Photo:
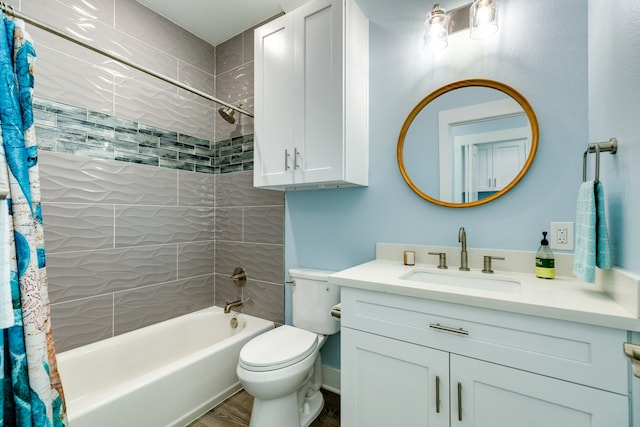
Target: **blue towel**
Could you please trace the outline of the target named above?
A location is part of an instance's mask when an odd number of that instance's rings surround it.
[[[576,245],[574,261],[574,274],[585,281],[591,283],[595,282],[595,267],[606,269],[612,268],[611,251],[606,225],[604,197],[604,190],[601,182],[588,181],[582,184],[579,190],[577,203],[576,232]]]

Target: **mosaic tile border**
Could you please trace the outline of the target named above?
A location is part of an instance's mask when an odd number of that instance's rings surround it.
[[[212,141],[159,128],[42,98],[35,97],[33,103],[38,149],[95,158],[107,159],[210,174],[222,174],[242,171],[253,170],[253,134],[242,135],[218,141]]]

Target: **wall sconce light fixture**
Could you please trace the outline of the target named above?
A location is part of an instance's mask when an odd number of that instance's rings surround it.
[[[473,39],[482,39],[490,36],[497,32],[498,28],[498,17],[497,0],[474,0],[471,6],[469,13],[470,37]]]
[[[424,42],[423,46],[425,51],[432,52],[440,51],[447,47],[448,43],[449,23],[449,17],[446,13],[445,9],[441,8],[439,4],[435,4],[430,12],[427,13],[424,25]]]
[[[430,52],[437,52],[442,50],[448,46],[448,35],[462,30],[469,29],[470,39],[481,39],[486,38],[494,34],[498,29],[498,17],[497,0],[474,0],[472,3],[449,12],[444,9],[438,4],[433,5],[432,10],[427,13],[424,25],[423,46],[424,50]]]

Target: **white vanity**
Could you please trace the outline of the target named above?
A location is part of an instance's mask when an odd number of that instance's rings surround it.
[[[637,277],[622,277],[622,284],[607,290],[567,277],[549,281],[535,278],[533,274],[514,271],[483,275],[478,268],[479,252],[470,257],[471,272],[459,272],[456,265],[442,271],[428,263],[432,259],[418,251],[416,266],[404,266],[400,246],[378,244],[377,260],[334,274],[329,281],[342,286],[341,370],[342,424],[351,427],[399,426],[556,427],[609,427],[630,425],[629,364],[623,352],[623,343],[628,340],[628,331],[640,329],[637,312]],[[525,265],[529,253],[507,254],[507,260],[517,258]],[[449,281],[459,275],[460,281]]]

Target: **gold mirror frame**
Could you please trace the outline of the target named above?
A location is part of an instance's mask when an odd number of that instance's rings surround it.
[[[402,126],[397,145],[397,158],[400,171],[405,181],[413,191],[426,200],[437,205],[454,208],[464,208],[476,206],[491,202],[510,191],[523,177],[529,169],[535,157],[538,145],[539,131],[537,119],[531,106],[524,96],[510,86],[500,82],[484,79],[467,79],[448,84],[432,92],[413,108]],[[498,90],[510,96],[522,107],[528,118],[531,128],[531,149],[521,170],[509,184],[499,191],[483,199],[467,203],[457,203],[442,201],[426,194],[416,186],[410,178],[404,166],[403,149],[406,135],[415,117],[431,102],[440,96],[451,91],[466,87],[485,87]]]

